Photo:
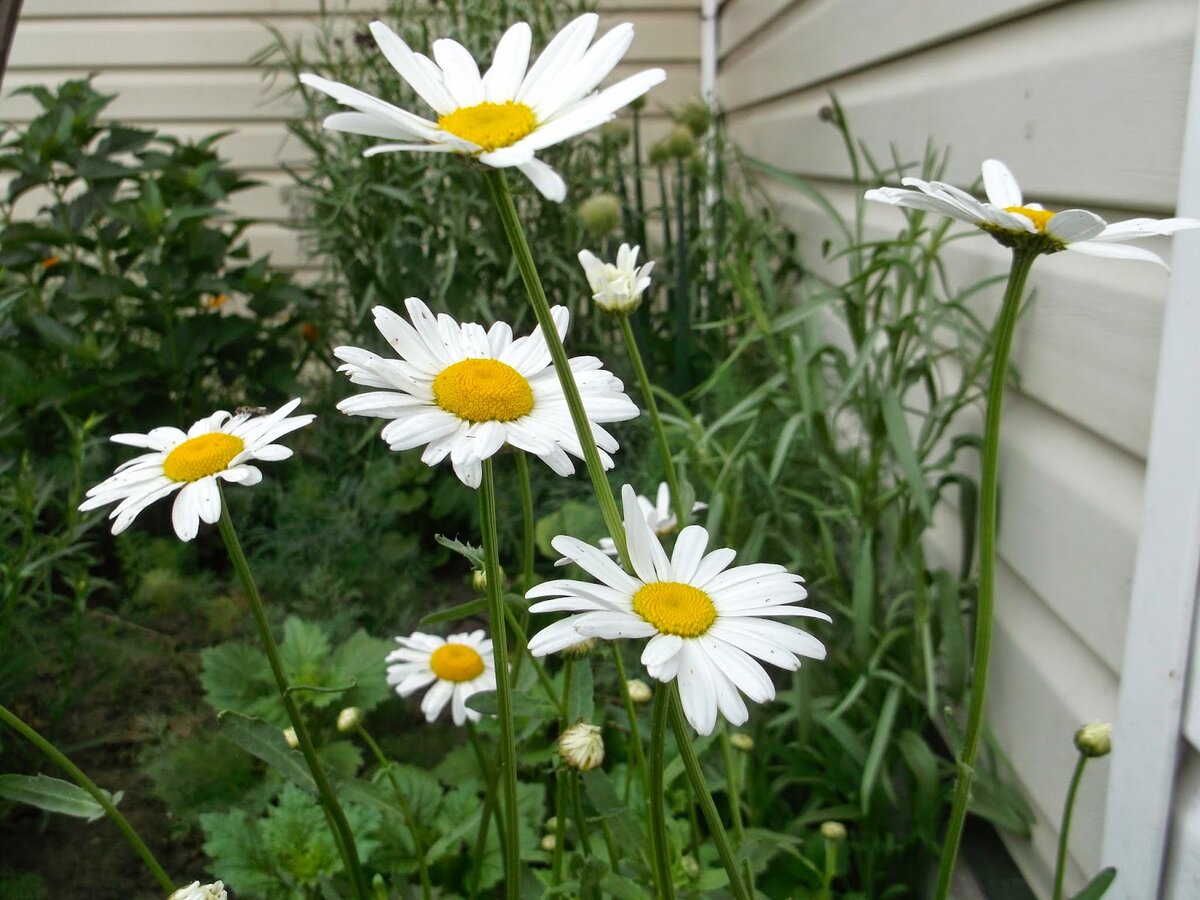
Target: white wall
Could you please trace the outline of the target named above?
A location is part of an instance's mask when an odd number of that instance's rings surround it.
[[[812,179],[848,214],[856,197],[840,136],[817,116],[833,90],[858,136],[883,157],[893,142],[906,159],[919,160],[927,139],[953,150],[945,180],[970,186],[984,157],[999,157],[1013,168],[1029,198],[1057,209],[1082,205],[1110,219],[1173,213],[1197,8],[1195,0],[726,0],[721,7],[718,89],[734,137],[749,154]],[[1007,400],[1002,450],[997,631],[987,716],[1038,818],[1032,842],[1010,841],[1010,849],[1037,892],[1047,897],[1061,807],[1075,756],[1070,736],[1085,721],[1114,718],[1142,506],[1143,484],[1167,275],[1154,266],[1057,254],[1038,261],[1032,280],[1038,299],[1020,328],[1014,359],[1022,384]],[[1069,888],[1099,869],[1108,763],[1089,766],[1072,836]],[[952,276],[963,284],[1006,270],[1007,251],[984,237],[954,243],[945,255]],[[772,191],[785,218],[800,231],[811,263],[831,230],[819,211],[798,194],[778,185]],[[868,211],[868,237],[884,237],[899,229],[901,212],[881,205]],[[952,515],[936,536],[949,555],[958,540]],[[1200,757],[1191,757],[1185,784],[1200,785]],[[999,293],[978,301],[981,314],[993,315]],[[1148,247],[1169,253],[1166,242]]]

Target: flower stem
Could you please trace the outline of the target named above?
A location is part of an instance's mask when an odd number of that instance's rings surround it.
[[[404,794],[392,769],[392,762],[386,758],[378,744],[360,723],[357,727],[358,734],[371,751],[392,786],[395,797],[411,833],[417,857],[419,877],[421,882],[424,900],[432,900],[432,888],[425,856],[425,848],[419,832],[417,823],[407,798]]]
[[[1058,844],[1052,900],[1062,900],[1069,836],[1077,793],[1088,758],[1086,754],[1080,753],[1077,760],[1069,786],[1064,805],[1061,827]]]
[[[550,353],[584,455],[584,459],[604,521],[623,561],[628,564],[629,558],[621,516],[602,464],[589,421],[562,342],[552,319],[550,307],[522,226],[503,170],[489,168],[485,174],[490,195],[508,239],[535,315]]]
[[[677,527],[681,529],[687,524],[687,515],[669,444],[647,372],[627,315],[618,315],[621,331],[645,404],[650,416],[660,456],[662,461],[676,516]]]
[[[551,886],[558,886],[562,880],[566,833],[566,820],[568,797],[566,766],[560,764],[555,770],[556,795],[555,800],[555,843],[552,857]]]
[[[744,826],[741,807],[741,791],[742,779],[739,773],[738,761],[734,756],[727,727],[723,727],[719,737],[726,778],[726,790],[734,839],[738,847],[741,848],[745,838]],[[752,897],[754,893],[754,883],[753,872],[749,858],[743,861],[743,872]]]
[[[518,819],[515,740],[506,631],[506,621],[498,553],[498,539],[493,467],[491,458],[482,462],[482,483],[480,489],[480,513],[487,587],[486,592],[495,661],[496,688],[500,736],[498,764],[502,786],[505,840],[504,844],[506,893],[509,900],[518,900],[520,893],[520,852],[517,827]]]
[[[318,757],[303,718],[296,703],[267,618],[263,602],[230,517],[223,496],[219,523],[219,530],[231,561],[244,589],[266,656],[302,754],[316,785],[322,806],[329,822],[356,894],[362,900],[366,900],[372,895],[362,870],[353,833]]]
[[[489,765],[473,722],[467,720],[466,725],[470,742],[476,757],[482,779],[485,785],[485,799],[475,843],[474,851],[471,856],[472,864],[468,896],[472,898],[478,897],[482,863],[486,850],[488,833],[493,816],[497,816],[497,827],[503,853],[503,829],[497,813],[495,799],[497,779],[496,769]]]
[[[629,744],[633,757],[633,761],[642,785],[643,793],[649,802],[650,796],[650,786],[635,705],[629,691],[626,671],[619,647],[616,642],[609,642],[609,649],[615,665],[620,690],[629,725]],[[627,775],[626,782],[625,801],[629,802],[629,795],[632,778]]]
[[[591,856],[590,839],[581,794],[579,773],[568,768],[565,773],[571,798],[573,813],[575,819],[581,847],[585,856]]]
[[[671,700],[667,684],[655,690],[650,749],[650,788],[648,798],[650,809],[650,825],[654,862],[654,868],[659,900],[675,900],[665,815],[664,798],[665,738],[666,726]]]
[[[527,456],[525,452],[517,452],[517,467],[521,498],[523,530],[522,559],[522,589],[526,591],[533,587],[534,567],[535,529],[531,484]]]
[[[101,806],[130,844],[162,888],[169,893],[175,892],[175,885],[133,827],[101,789],[80,769],[48,740],[5,707],[0,704],[0,720],[38,748],[43,754],[64,771]]]
[[[1002,406],[1011,348],[1027,278],[1038,253],[1015,249],[1000,312],[993,330],[992,362],[987,394],[981,473],[979,512],[979,576],[971,691],[964,742],[957,765],[957,778],[951,816],[941,854],[936,900],[947,898],[967,813],[975,762],[982,736],[984,710],[993,632],[997,525],[997,484]]]
[[[750,895],[742,878],[733,849],[705,779],[691,741],[691,732],[680,705],[676,683],[672,681],[659,690],[668,695],[672,726],[688,778],[695,792],[707,825],[729,879],[729,890],[737,900],[750,900]]]

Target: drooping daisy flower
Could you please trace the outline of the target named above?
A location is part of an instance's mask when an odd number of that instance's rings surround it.
[[[1200,227],[1200,221],[1189,218],[1150,219],[1137,218],[1111,224],[1089,211],[1074,208],[1054,213],[1035,203],[1025,203],[1015,177],[1004,164],[991,158],[981,165],[988,202],[979,201],[966,192],[947,184],[912,178],[903,178],[901,183],[918,189],[910,190],[885,187],[866,191],[866,199],[909,208],[933,212],[976,225],[1008,247],[1028,246],[1042,253],[1053,253],[1064,249],[1088,255],[1151,261],[1166,266],[1160,257],[1144,248],[1123,246],[1124,242],[1159,235],[1172,235],[1183,230]]]
[[[586,249],[579,252],[578,257],[593,293],[593,299],[602,310],[618,314],[632,312],[640,305],[642,294],[651,282],[650,274],[655,264],[652,260],[638,268],[636,262],[640,247],[624,243],[619,247],[616,265],[605,262]]]
[[[189,885],[181,888],[173,893],[168,900],[225,900],[228,896],[222,881],[202,885],[198,880]]]
[[[801,656],[820,659],[826,654],[823,644],[810,634],[774,619],[781,617],[811,617],[829,620],[828,615],[796,604],[808,596],[801,579],[777,565],[757,564],[729,568],[736,551],[721,548],[705,553],[709,537],[704,527],[690,526],[681,531],[670,559],[647,523],[631,486],[623,487],[624,526],[634,573],[628,574],[595,547],[569,536],[556,536],[551,545],[601,582],[551,580],[530,589],[525,596],[538,600],[529,611],[577,613],[540,630],[528,645],[535,657],[550,654],[583,638],[650,638],[640,658],[651,676],[665,683],[677,678],[685,716],[700,735],[712,733],[718,711],[735,726],[746,722],[749,713],[739,691],[759,704],[775,697],[774,685],[757,659],[791,670],[799,668]]]
[[[401,359],[385,359],[361,348],[339,347],[333,352],[345,364],[339,368],[356,384],[385,389],[351,397],[337,404],[342,413],[391,419],[380,434],[395,452],[426,445],[421,459],[431,467],[449,456],[456,475],[473,489],[481,483],[482,463],[507,444],[538,456],[558,474],[569,475],[575,470],[568,454],[584,458],[541,328],[526,337],[513,339],[510,326],[498,321],[487,332],[477,323],[458,323],[444,313],[436,318],[419,298],[405,300],[411,323],[385,307],[374,308],[375,323]],[[575,357],[570,362],[605,468],[611,468],[618,443],[600,424],[636,418],[639,410],[623,392],[622,382],[606,370],[596,357]],[[551,310],[560,339],[566,334],[570,313],[562,306]]]
[[[192,425],[187,433],[175,427],[158,427],[145,434],[128,433],[111,436],[111,441],[152,451],[121,464],[110,478],[90,489],[79,509],[85,511],[118,502],[110,514],[113,535],[123,532],[147,506],[178,491],[172,510],[173,527],[180,540],[191,541],[197,534],[200,520],[212,525],[220,518],[221,504],[218,480],[250,486],[261,481],[261,472],[252,461],[279,461],[291,458],[293,450],[273,442],[315,420],[312,414],[288,417],[301,401],[296,398],[268,415],[220,410]]]
[[[431,684],[423,699],[420,707],[428,722],[433,722],[450,702],[454,724],[460,726],[467,721],[479,721],[481,713],[466,707],[466,699],[475,694],[496,689],[492,642],[482,629],[468,633],[455,634],[444,639],[438,636],[417,632],[409,636],[394,638],[401,648],[388,654],[387,682],[403,698]]]
[[[370,30],[386,59],[436,114],[436,121],[413,114],[349,86],[306,73],[299,79],[357,111],[333,114],[324,121],[326,128],[400,142],[379,144],[365,151],[367,155],[395,151],[447,152],[471,156],[494,168],[518,167],[548,199],[561,203],[567,190],[561,177],[534,153],[610,121],[616,111],[666,79],[663,69],[645,70],[596,93],[595,89],[620,61],[633,40],[632,24],[617,25],[592,46],[599,18],[590,12],[572,21],[555,36],[532,66],[528,67],[531,39],[530,26],[522,21],[509,28],[497,46],[490,69],[481,76],[477,63],[463,46],[450,38],[433,41],[433,60],[413,51],[382,22],[372,22]]]

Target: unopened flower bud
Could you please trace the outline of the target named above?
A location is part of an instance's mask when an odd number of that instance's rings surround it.
[[[547,852],[553,852],[556,847],[556,835],[552,833],[543,836],[540,842],[541,849]]]
[[[613,231],[621,222],[621,204],[619,198],[610,193],[601,193],[593,196],[584,201],[578,208],[578,213],[587,231],[594,236],[603,236]]]
[[[623,121],[618,119],[606,123],[601,127],[600,131],[603,137],[622,147],[628,144],[631,138],[631,131],[628,125]]]
[[[282,733],[285,740],[289,747],[294,750],[299,748],[299,742],[294,728],[288,726]]]
[[[675,127],[666,141],[669,155],[674,158],[681,159],[686,159],[694,153],[696,148],[696,140],[691,130],[687,126],[681,125]]]
[[[1110,754],[1112,747],[1112,735],[1113,727],[1111,723],[1103,722],[1094,722],[1082,726],[1076,733],[1074,737],[1074,744],[1082,755],[1092,758],[1098,758]]]
[[[582,772],[594,769],[602,764],[604,757],[604,746],[600,728],[585,722],[578,722],[564,730],[559,739],[558,746],[561,757],[568,766]]]
[[[685,876],[691,879],[697,879],[700,873],[700,867],[696,858],[690,855],[683,855],[680,859],[680,866]]]
[[[688,128],[696,138],[703,136],[710,128],[713,116],[710,107],[702,101],[697,99],[686,104],[678,114],[677,121]]]
[[[841,842],[845,840],[847,836],[845,825],[838,821],[826,821],[820,825],[820,832],[823,838],[829,841],[837,842]]]
[[[589,655],[596,646],[596,638],[586,638],[561,650],[560,653],[564,658],[571,659],[581,659]]]
[[[632,679],[627,682],[627,688],[631,701],[636,704],[643,705],[649,703],[652,699],[652,691],[648,684],[639,679]]]
[[[666,139],[657,142],[652,145],[649,151],[649,160],[653,165],[660,166],[664,165],[671,157],[671,152]]]
[[[482,594],[486,593],[488,584],[486,571],[482,570],[474,570],[472,574],[472,585],[475,591]],[[502,587],[507,579],[502,568],[501,568],[499,573]]]
[[[228,895],[224,887],[223,882],[219,880],[209,884],[202,884],[198,881],[174,891],[167,900],[227,900]]]
[[[689,176],[698,180],[704,179],[708,173],[708,166],[702,154],[696,153],[691,156],[687,161],[686,166],[687,172]]]
[[[341,710],[338,715],[336,728],[339,732],[346,733],[353,731],[361,724],[363,717],[361,709],[357,707],[348,707]]]
[[[557,829],[557,816],[550,816],[544,823],[543,827],[546,832],[554,833]]]
[[[740,732],[730,735],[729,740],[731,745],[738,750],[746,752],[750,752],[754,749],[755,743],[753,739],[749,734]]]
[[[635,111],[639,111],[645,108],[647,101],[647,97],[643,94],[633,99],[627,104],[630,109]]]

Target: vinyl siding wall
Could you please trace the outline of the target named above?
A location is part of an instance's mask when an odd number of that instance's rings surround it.
[[[835,91],[857,136],[882,158],[894,142],[903,159],[920,160],[927,139],[953,150],[945,181],[968,186],[978,177],[980,160],[998,156],[1014,170],[1027,197],[1057,208],[1083,206],[1110,218],[1173,214],[1197,11],[1196,0],[934,0],[726,0],[720,8],[718,90],[732,136],[750,154],[814,180],[848,216],[856,198],[839,134],[818,115]],[[1061,808],[1075,757],[1071,734],[1085,721],[1114,719],[1142,506],[1143,484],[1167,276],[1155,266],[1063,254],[1039,260],[1031,280],[1038,298],[1019,329],[1013,360],[1022,385],[1006,401],[1002,451],[997,624],[987,717],[1037,817],[1032,841],[1009,840],[1010,849],[1040,896],[1048,896]],[[1088,768],[1072,834],[1068,888],[1099,869],[1108,765],[1104,760]],[[1171,861],[1174,897],[1200,897],[1200,812],[1183,802]],[[983,237],[953,243],[944,256],[951,276],[963,285],[1006,270],[1008,251]],[[811,263],[833,231],[814,205],[779,184],[772,191],[785,218],[800,231]],[[1179,797],[1196,797],[1200,788],[1200,710],[1194,709]],[[868,238],[894,235],[901,223],[899,210],[874,204],[868,211]],[[957,545],[957,517],[946,509],[933,541],[935,553],[948,560]],[[999,306],[998,289],[978,304],[989,318]]]
[[[320,4],[314,0],[25,0],[9,61],[0,108],[0,121],[25,122],[38,110],[32,98],[8,96],[12,90],[30,84],[53,84],[94,73],[97,90],[118,95],[106,112],[109,116],[179,136],[198,138],[217,131],[234,131],[219,144],[223,155],[263,185],[234,197],[234,212],[263,221],[249,232],[254,251],[270,253],[277,264],[296,268],[310,264],[289,225],[288,178],[280,165],[304,163],[303,150],[287,136],[285,124],[297,107],[278,96],[279,88],[264,81],[264,71],[250,60],[272,42],[268,24],[292,40],[312,31]],[[650,137],[667,129],[664,107],[679,103],[699,93],[699,0],[605,0],[599,4],[602,15],[601,30],[626,20],[636,24],[635,44],[610,80],[656,64],[666,69],[669,80],[651,93],[646,122]],[[348,32],[365,25],[384,4],[381,0],[326,0],[328,11],[344,18]]]

